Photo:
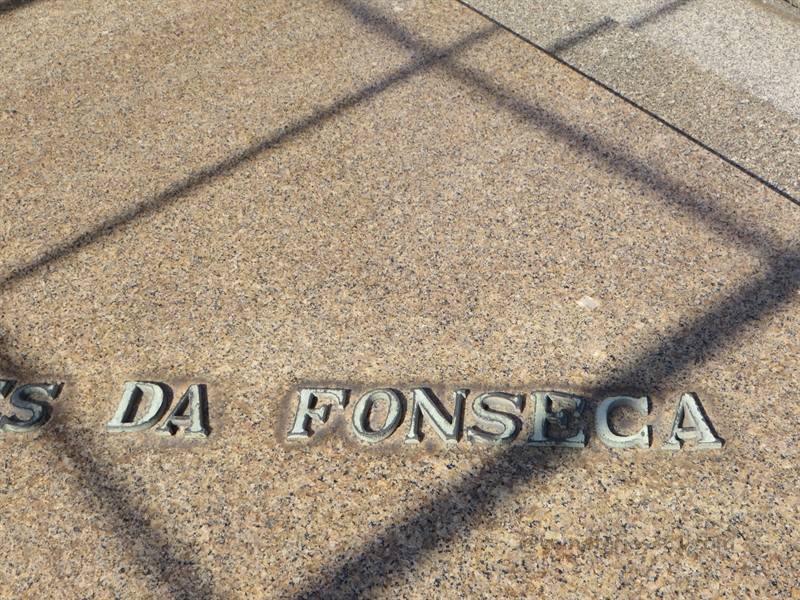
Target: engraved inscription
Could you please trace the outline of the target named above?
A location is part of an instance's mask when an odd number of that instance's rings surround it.
[[[127,381],[124,385],[122,397],[117,409],[110,422],[106,426],[110,432],[129,432],[146,430],[156,424],[162,416],[166,408],[164,391],[160,384],[151,382]],[[144,402],[147,407],[142,416],[136,419],[140,405]]]
[[[710,421],[704,411],[696,394],[692,393],[683,393],[680,398],[669,439],[662,446],[662,450],[679,451],[683,440],[696,440],[695,446],[697,450],[721,449],[723,441],[716,436]],[[687,416],[690,423],[685,423]]]
[[[452,418],[447,417],[444,410],[436,400],[433,392],[425,388],[417,388],[412,390],[412,397],[411,420],[409,431],[405,439],[405,444],[417,444],[421,442],[420,430],[423,414],[439,437],[447,444],[454,444],[458,442],[460,434],[463,415],[463,406],[467,391],[459,389],[454,391],[454,409]]]
[[[155,382],[129,381],[124,383],[122,397],[110,422],[105,425],[109,432],[118,433],[143,431],[154,427],[162,417],[167,408],[167,394],[169,390],[165,385]],[[174,435],[179,428],[184,428],[184,438],[206,438],[208,429],[206,390],[204,384],[194,384],[189,387],[165,420],[155,431],[156,435],[169,436]]]
[[[525,408],[525,394],[494,391],[475,395],[470,403],[471,424],[464,428],[464,410],[470,391],[461,388],[453,390],[452,413],[429,387],[411,388],[408,397],[408,426],[403,441],[407,444],[419,444],[423,438],[423,428],[425,424],[447,445],[458,444],[463,428],[470,444],[494,445],[512,442],[523,429],[523,412]],[[591,401],[583,396],[563,391],[550,390],[529,392],[532,409],[528,446],[582,449],[589,443],[587,418],[583,415]],[[405,412],[405,396],[395,388],[376,388],[363,393],[353,406],[350,422],[355,438],[368,445],[387,440],[401,427]],[[598,403],[593,425],[599,442],[608,447],[618,449],[651,448],[651,426],[646,422],[631,434],[613,430],[611,423],[615,409],[632,410],[646,420],[650,415],[651,404],[648,397],[612,396]],[[346,409],[350,390],[346,388],[299,388],[291,430],[286,434],[289,440],[309,439],[316,433],[310,426],[313,420],[318,428],[340,426],[328,424],[332,403],[342,411]],[[667,450],[680,450],[684,440],[694,440],[694,450],[720,449],[724,443],[716,434],[695,393],[685,393],[680,396],[670,436],[660,448]]]
[[[514,440],[522,427],[520,417],[524,402],[522,394],[512,394],[500,392],[491,392],[476,396],[472,404],[472,412],[478,425],[467,428],[467,439],[472,442],[487,444],[500,444]],[[499,432],[494,433],[485,429],[500,428]],[[505,411],[497,410],[502,407]]]
[[[392,389],[377,389],[363,394],[354,407],[352,422],[355,434],[360,440],[370,443],[382,441],[392,435],[399,425],[403,417],[403,406],[397,391]],[[370,414],[375,404],[380,401],[384,401],[388,403],[387,413],[384,424],[378,430],[371,430],[369,424]]]
[[[50,419],[52,408],[49,402],[55,399],[60,393],[62,385],[57,383],[37,383],[24,385],[15,389],[9,398],[9,402],[13,407],[30,413],[30,417],[22,418],[16,415],[0,415],[0,432],[24,433],[36,430],[43,426]],[[0,384],[0,399],[4,399],[14,386],[14,382],[3,380]]]
[[[311,437],[309,426],[311,418],[322,424],[327,421],[330,409],[330,404],[318,404],[320,399],[330,399],[335,400],[340,409],[344,410],[347,404],[348,390],[328,388],[311,389],[301,388],[298,393],[299,400],[293,426],[287,435],[288,439],[301,439]]]
[[[614,448],[633,448],[637,447],[646,448],[650,447],[650,439],[649,426],[645,425],[637,432],[631,435],[625,436],[618,435],[612,431],[609,425],[610,412],[616,407],[629,407],[634,409],[644,416],[649,415],[649,403],[647,397],[637,398],[618,396],[605,399],[598,407],[595,417],[595,426],[599,439],[607,446]]]
[[[582,415],[585,404],[585,399],[579,396],[560,392],[550,391],[552,392],[531,392],[534,403],[534,433],[528,440],[528,444],[532,446],[582,448],[586,445],[586,436],[584,430],[580,429],[574,436],[569,437],[548,435],[548,423],[560,430],[566,430],[571,419],[577,419]]]

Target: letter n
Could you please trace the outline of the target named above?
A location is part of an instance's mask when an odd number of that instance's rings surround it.
[[[453,391],[455,403],[453,417],[446,416],[445,411],[438,403],[430,390],[423,388],[412,389],[412,404],[410,430],[405,439],[406,444],[420,444],[420,427],[423,414],[427,417],[428,421],[442,440],[447,444],[454,444],[458,442],[462,423],[464,403],[468,391],[461,389]]]

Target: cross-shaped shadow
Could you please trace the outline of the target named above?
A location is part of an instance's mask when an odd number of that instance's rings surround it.
[[[620,149],[611,149],[600,141],[584,134],[558,118],[495,86],[487,76],[471,68],[458,64],[456,56],[449,56],[435,65],[445,76],[457,78],[491,94],[496,104],[568,143],[576,153],[588,153],[615,172],[636,179],[652,188],[665,201],[676,202],[685,210],[749,245],[751,249],[765,257],[767,266],[760,277],[742,287],[727,299],[654,347],[644,349],[637,358],[619,367],[614,376],[597,384],[595,395],[601,397],[624,390],[634,395],[666,389],[690,368],[708,359],[721,348],[735,340],[736,334],[744,324],[792,300],[800,284],[800,256],[793,250],[776,243],[772,236],[754,225],[745,226],[704,201],[680,182],[654,171]],[[410,568],[424,554],[434,550],[444,537],[464,535],[475,519],[490,512],[506,491],[503,481],[513,480],[513,486],[530,486],[539,454],[516,445],[496,455],[476,474],[468,476],[456,487],[388,527],[383,534],[342,564],[317,577],[317,583],[307,587],[297,598],[355,598],[368,596],[372,588],[383,585],[388,577],[398,577],[404,568]],[[413,46],[413,35],[365,5],[351,0],[342,0],[341,4],[367,26],[408,47],[410,42],[415,50],[430,51],[422,45]],[[450,519],[453,514],[463,514],[464,506],[475,507],[467,519],[457,522]],[[563,455],[560,460],[568,464],[570,458]],[[794,199],[776,190],[796,204]]]
[[[741,326],[790,301],[800,285],[800,255],[779,243],[765,229],[753,224],[744,224],[674,178],[651,169],[623,149],[611,147],[602,140],[584,132],[541,107],[495,84],[489,76],[458,61],[459,54],[475,45],[488,42],[501,28],[493,25],[444,48],[436,48],[419,40],[415,34],[366,4],[355,0],[340,0],[336,3],[364,26],[413,51],[415,58],[407,65],[287,126],[283,131],[268,136],[219,163],[210,166],[169,187],[165,191],[63,243],[6,275],[0,291],[9,291],[17,283],[112,234],[118,227],[187,199],[201,186],[226,176],[246,162],[325,123],[420,72],[436,69],[442,77],[455,78],[489,94],[495,106],[567,143],[574,152],[588,154],[612,172],[629,177],[650,188],[659,197],[707,223],[726,236],[735,237],[761,257],[765,265],[761,275],[657,345],[643,349],[638,357],[619,367],[613,377],[597,383],[595,395],[624,391],[632,394],[668,389],[684,372],[734,341]],[[359,551],[310,580],[297,598],[352,598],[368,596],[371,589],[406,568],[439,544],[442,535],[461,535],[499,502],[506,486],[530,485],[535,464],[541,460],[541,451],[512,446],[494,456],[478,473],[466,477],[455,487],[442,491],[429,503],[404,516]],[[91,439],[81,439],[81,444],[65,433],[67,425],[52,434],[56,450],[72,458],[81,470],[80,482],[94,495],[97,507],[120,528],[136,527],[144,539],[147,550],[138,556],[154,579],[168,587],[174,597],[202,598],[220,596],[200,575],[189,570],[187,576],[176,578],[166,575],[184,567],[172,549],[182,543],[165,540],[161,534],[149,527],[144,513],[135,506],[121,476],[94,455]],[[14,363],[13,356],[0,356],[4,373],[24,379],[36,378]],[[467,505],[474,507],[468,518],[454,524],[448,516]],[[559,454],[563,463],[571,460]]]

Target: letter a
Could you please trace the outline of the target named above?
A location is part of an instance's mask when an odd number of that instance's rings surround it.
[[[207,405],[205,384],[193,384],[188,388],[164,422],[155,429],[155,434],[163,436],[173,436],[179,427],[185,427],[184,438],[207,438],[207,430],[205,426],[207,419]]]
[[[716,436],[712,426],[704,412],[696,394],[692,393],[683,393],[679,402],[669,439],[662,446],[662,450],[676,451],[681,449],[681,441],[692,439],[696,440],[695,449],[700,450],[720,449],[724,442]],[[684,420],[687,416],[692,423],[684,427]]]

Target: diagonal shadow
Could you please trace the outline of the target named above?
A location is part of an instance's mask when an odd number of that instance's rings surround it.
[[[513,444],[495,455],[476,474],[467,476],[459,483],[439,493],[443,498],[436,497],[405,515],[342,563],[336,562],[340,566],[318,575],[308,588],[296,595],[296,599],[327,598],[339,599],[368,597],[372,588],[384,588],[389,578],[400,576],[404,570],[413,570],[417,561],[451,539],[466,536],[477,520],[490,515],[511,489],[530,487],[534,475],[550,462],[557,462],[561,468],[578,459],[578,452],[537,450]],[[740,289],[738,293],[667,338],[659,345],[646,349],[627,365],[622,366],[614,376],[598,382],[592,394],[596,397],[619,394],[621,390],[630,395],[647,395],[667,387],[697,364],[703,362],[735,339],[735,333],[743,324],[789,302],[800,286],[800,256],[792,254],[774,262],[771,272]],[[452,519],[454,515],[462,516],[461,520]]]
[[[779,195],[795,204],[800,205],[800,201],[784,190],[743,166],[719,151],[703,142],[645,107],[638,104],[613,88],[592,76],[582,71],[555,53],[525,37],[467,3],[467,0],[455,0],[460,4],[530,45],[547,54],[567,68],[577,73],[665,126],[735,168]],[[665,13],[672,12],[684,4],[680,2],[675,2],[663,7]],[[631,24],[631,27],[636,27],[646,24],[650,21],[646,16]],[[598,27],[597,32],[606,31],[606,27]]]
[[[82,439],[79,444],[65,427],[46,430],[57,452],[70,458],[75,466],[74,474],[81,488],[87,492],[98,513],[108,515],[115,529],[135,532],[145,543],[132,549],[144,575],[164,585],[174,598],[200,599],[220,596],[208,582],[202,583],[203,576],[197,568],[178,557],[186,554],[187,544],[168,539],[163,533],[150,526],[148,516],[137,505],[123,478],[115,474],[113,465],[99,462],[90,440]],[[501,31],[495,26],[490,26],[467,36],[447,48],[428,53],[422,58],[376,82],[294,123],[279,133],[262,140],[221,162],[189,176],[157,196],[103,222],[98,226],[57,246],[35,260],[17,269],[0,284],[0,289],[5,290],[11,285],[35,274],[42,268],[102,239],[126,224],[160,211],[188,195],[197,188],[230,173],[240,165],[266,151],[294,139],[309,129],[319,126],[343,112],[360,104],[442,60],[449,54],[461,51]],[[20,380],[34,380],[36,376],[13,362],[10,356],[2,355],[0,359],[1,371]]]
[[[16,9],[24,7],[42,1],[40,0],[0,0],[0,16],[4,13],[8,13]]]
[[[341,599],[367,597],[371,589],[385,586],[388,579],[414,567],[416,561],[447,540],[465,536],[478,519],[491,514],[511,489],[530,486],[533,476],[548,462],[556,460],[562,468],[578,458],[578,452],[537,450],[512,444],[491,458],[476,474],[465,477],[461,482],[442,493],[443,499],[435,498],[401,518],[339,566],[319,575],[314,583],[297,595],[296,599],[327,598]],[[769,273],[745,286],[734,295],[655,346],[643,350],[639,356],[619,368],[614,375],[597,383],[592,393],[596,397],[619,394],[621,390],[630,395],[647,395],[674,385],[679,377],[696,365],[705,361],[735,339],[735,332],[744,324],[788,303],[800,287],[800,256],[795,253],[773,262]],[[453,519],[453,515],[463,516],[461,521]]]
[[[48,425],[40,431],[58,456],[69,458],[71,466],[69,472],[70,478],[83,496],[80,501],[85,503],[85,509],[104,515],[113,533],[126,532],[129,540],[136,539],[144,544],[134,544],[125,548],[135,559],[119,565],[136,575],[148,578],[152,587],[160,587],[161,591],[167,590],[171,598],[185,600],[203,600],[213,598],[226,598],[214,588],[210,575],[204,574],[194,562],[183,557],[192,555],[192,545],[171,537],[152,526],[146,512],[137,506],[134,492],[117,472],[114,463],[101,460],[106,453],[96,447],[90,435],[82,435],[76,430],[59,423],[52,426]],[[0,355],[0,372],[3,378],[28,383],[42,381],[42,376],[23,368],[6,355]],[[174,485],[183,485],[175,478]]]
[[[558,55],[569,49],[581,44],[593,37],[619,25],[617,21],[605,16],[579,30],[573,34],[557,40],[546,47],[546,51],[551,54]],[[634,30],[657,21],[666,16],[673,13],[694,0],[674,0],[644,14],[640,17],[624,26]]]
[[[608,390],[640,391],[644,375],[654,386],[664,386],[696,363],[706,360],[734,338],[737,327],[787,303],[800,282],[800,256],[768,247],[766,233],[744,228],[710,205],[700,205],[683,184],[659,175],[620,151],[604,146],[601,140],[591,139],[566,123],[519,98],[507,93],[477,72],[445,60],[469,44],[463,41],[431,55],[424,46],[413,43],[414,37],[355,2],[346,1],[339,4],[356,7],[369,22],[394,31],[392,37],[415,47],[425,55],[421,60],[295,124],[283,132],[251,146],[223,162],[195,174],[160,195],[66,243],[16,271],[2,284],[3,288],[33,274],[44,265],[88,245],[122,225],[177,201],[208,181],[226,175],[243,162],[330,119],[342,111],[393,86],[398,81],[432,65],[441,65],[447,75],[459,78],[488,91],[503,108],[513,111],[523,122],[534,123],[567,142],[577,151],[590,152],[612,169],[620,171],[657,191],[667,202],[676,202],[700,218],[743,240],[771,259],[762,277],[746,285],[707,314],[696,319],[655,347],[650,348],[606,381],[599,382],[596,394]],[[506,486],[501,478],[511,476],[514,487],[530,483],[534,464],[554,455],[564,462],[559,451],[549,453],[512,446],[495,457],[478,474],[465,478],[462,482],[393,525],[340,566],[329,569],[299,597],[361,597],[397,570],[409,568],[415,558],[435,548],[441,542],[440,531],[448,537],[465,533],[481,515],[489,514]],[[148,547],[161,549],[168,545],[158,532],[148,531],[144,515],[128,504],[124,484],[112,474],[110,483],[99,484],[111,468],[92,461],[92,449],[57,440],[59,450],[76,457],[83,470],[81,481],[95,497],[99,507],[125,528],[143,526]],[[177,597],[207,597],[207,593],[191,578],[169,586]],[[471,505],[471,522],[449,523],[447,515],[462,511],[465,503]],[[498,30],[494,28],[473,34],[474,42]],[[173,552],[159,558],[172,564],[179,564]],[[6,366],[13,369],[9,358]]]
[[[645,14],[626,24],[626,26],[632,29],[637,29],[649,24],[651,24],[660,19],[676,12],[681,8],[694,0],[674,0],[663,5],[656,9]]]
[[[363,103],[416,74],[428,69],[451,54],[460,52],[477,43],[486,40],[501,29],[493,25],[472,34],[444,49],[429,53],[405,67],[396,70],[382,79],[340,99],[327,107],[316,110],[310,115],[293,123],[277,133],[256,142],[225,160],[194,173],[174,184],[158,195],[135,206],[129,210],[110,217],[89,230],[57,245],[28,263],[13,269],[0,284],[0,292],[5,291],[12,284],[25,279],[39,272],[44,266],[59,262],[69,255],[95,243],[113,234],[122,227],[144,217],[158,213],[184,198],[197,189],[231,173],[244,163],[255,158],[266,151],[291,141],[307,131],[320,126],[342,113]]]
[[[742,226],[711,202],[704,201],[700,195],[679,180],[657,172],[630,154],[565,122],[556,114],[515,94],[508,92],[475,69],[459,65],[454,59],[455,53],[449,53],[432,65],[448,76],[486,92],[498,107],[514,115],[525,124],[531,124],[566,143],[578,153],[588,154],[612,171],[616,172],[654,190],[665,203],[676,204],[717,230],[746,244],[760,254],[774,254],[776,250],[773,234],[753,224]],[[413,43],[414,35],[406,28],[357,0],[337,0],[338,4],[342,6],[355,18],[371,29],[401,44],[404,48],[423,53],[431,51],[425,43]],[[782,192],[782,195],[796,204],[800,202]]]
[[[380,93],[485,39],[503,29],[543,51],[548,52],[494,21],[495,26],[470,35],[442,51],[431,50],[427,44],[416,40],[413,33],[373,10],[351,0],[333,0],[364,24],[407,49],[419,53],[423,56],[407,67],[399,69],[383,79],[337,101],[327,107],[315,111],[309,116],[293,123],[280,132],[256,142],[225,160],[205,168],[172,185],[156,196],[105,220],[96,226],[53,247],[26,264],[16,267],[0,281],[0,293],[11,285],[37,273],[46,265],[60,262],[67,256],[112,235],[120,228],[139,219],[162,211],[199,188],[231,173],[245,162],[297,137],[309,129],[320,126],[334,117]],[[800,203],[789,195],[673,126],[600,83],[594,82],[730,164],[796,204]],[[709,221],[719,216],[723,228],[727,229],[725,216],[704,214],[702,220]],[[752,239],[759,236],[743,235],[741,239]],[[464,6],[475,12],[470,6],[458,0]],[[554,56],[558,60],[573,70],[575,69]],[[692,195],[681,194],[691,200]],[[731,235],[738,235],[734,230]]]
[[[69,457],[72,464],[70,474],[82,493],[81,501],[88,505],[83,510],[93,510],[95,514],[104,514],[113,534],[127,533],[119,538],[138,541],[125,549],[136,557],[127,568],[131,575],[146,578],[159,587],[162,594],[165,589],[171,598],[185,600],[204,600],[214,598],[226,598],[213,585],[211,574],[203,572],[202,567],[192,560],[192,544],[168,536],[166,531],[162,531],[153,526],[147,513],[138,506],[134,491],[116,471],[115,464],[100,459],[104,454],[90,440],[90,435],[77,436],[77,431],[59,427],[48,430],[47,438],[59,456]],[[176,477],[172,485],[179,486],[184,484]]]
[[[598,34],[608,30],[619,24],[608,16],[603,18],[588,25],[572,35],[557,40],[552,44],[547,47],[548,51],[553,54],[559,54],[573,47],[581,44]]]
[[[481,515],[489,515],[510,487],[516,488],[530,484],[536,465],[558,452],[536,451],[514,445],[500,452],[477,473],[448,489],[444,499],[435,498],[407,514],[346,560],[337,568],[332,568],[316,577],[316,582],[297,595],[297,599],[318,598],[360,598],[368,595],[373,588],[385,586],[388,579],[414,567],[415,561],[452,537],[465,535]],[[734,294],[711,310],[688,323],[659,344],[643,351],[609,378],[598,382],[594,393],[599,396],[624,390],[629,393],[648,393],[668,387],[690,368],[709,359],[724,346],[732,342],[742,325],[789,303],[800,286],[800,254],[774,248],[763,275],[743,286]],[[491,93],[503,107],[514,111],[526,121],[532,121],[573,146],[586,142],[585,136],[576,136],[576,131],[555,119],[542,119],[541,113],[491,84],[474,70],[453,66],[451,61],[446,61],[450,74],[465,79]],[[676,187],[671,180],[645,169],[645,182],[669,199],[672,191],[681,197],[681,205],[704,218],[704,214],[682,186]],[[622,166],[628,175],[635,176],[643,166],[620,153],[617,157],[601,151],[603,146],[591,142],[587,149],[611,168]],[[572,461],[567,453],[557,455],[561,464]],[[465,513],[468,518],[455,522],[451,515]],[[727,229],[738,229],[727,219],[723,219]],[[751,238],[751,245],[765,247]],[[502,483],[510,478],[513,484]]]
[[[586,133],[562,119],[556,114],[519,96],[507,91],[473,68],[462,66],[450,59],[439,68],[447,75],[468,84],[487,93],[499,108],[515,115],[523,124],[532,125],[566,144],[577,153],[588,155],[608,170],[638,183],[643,187],[650,188],[666,205],[676,205],[713,228],[716,233],[725,235],[747,245],[750,250],[762,256],[770,256],[781,250],[774,236],[759,225],[751,223],[743,225],[725,211],[680,180],[656,170],[623,149],[607,143],[601,138]]]

